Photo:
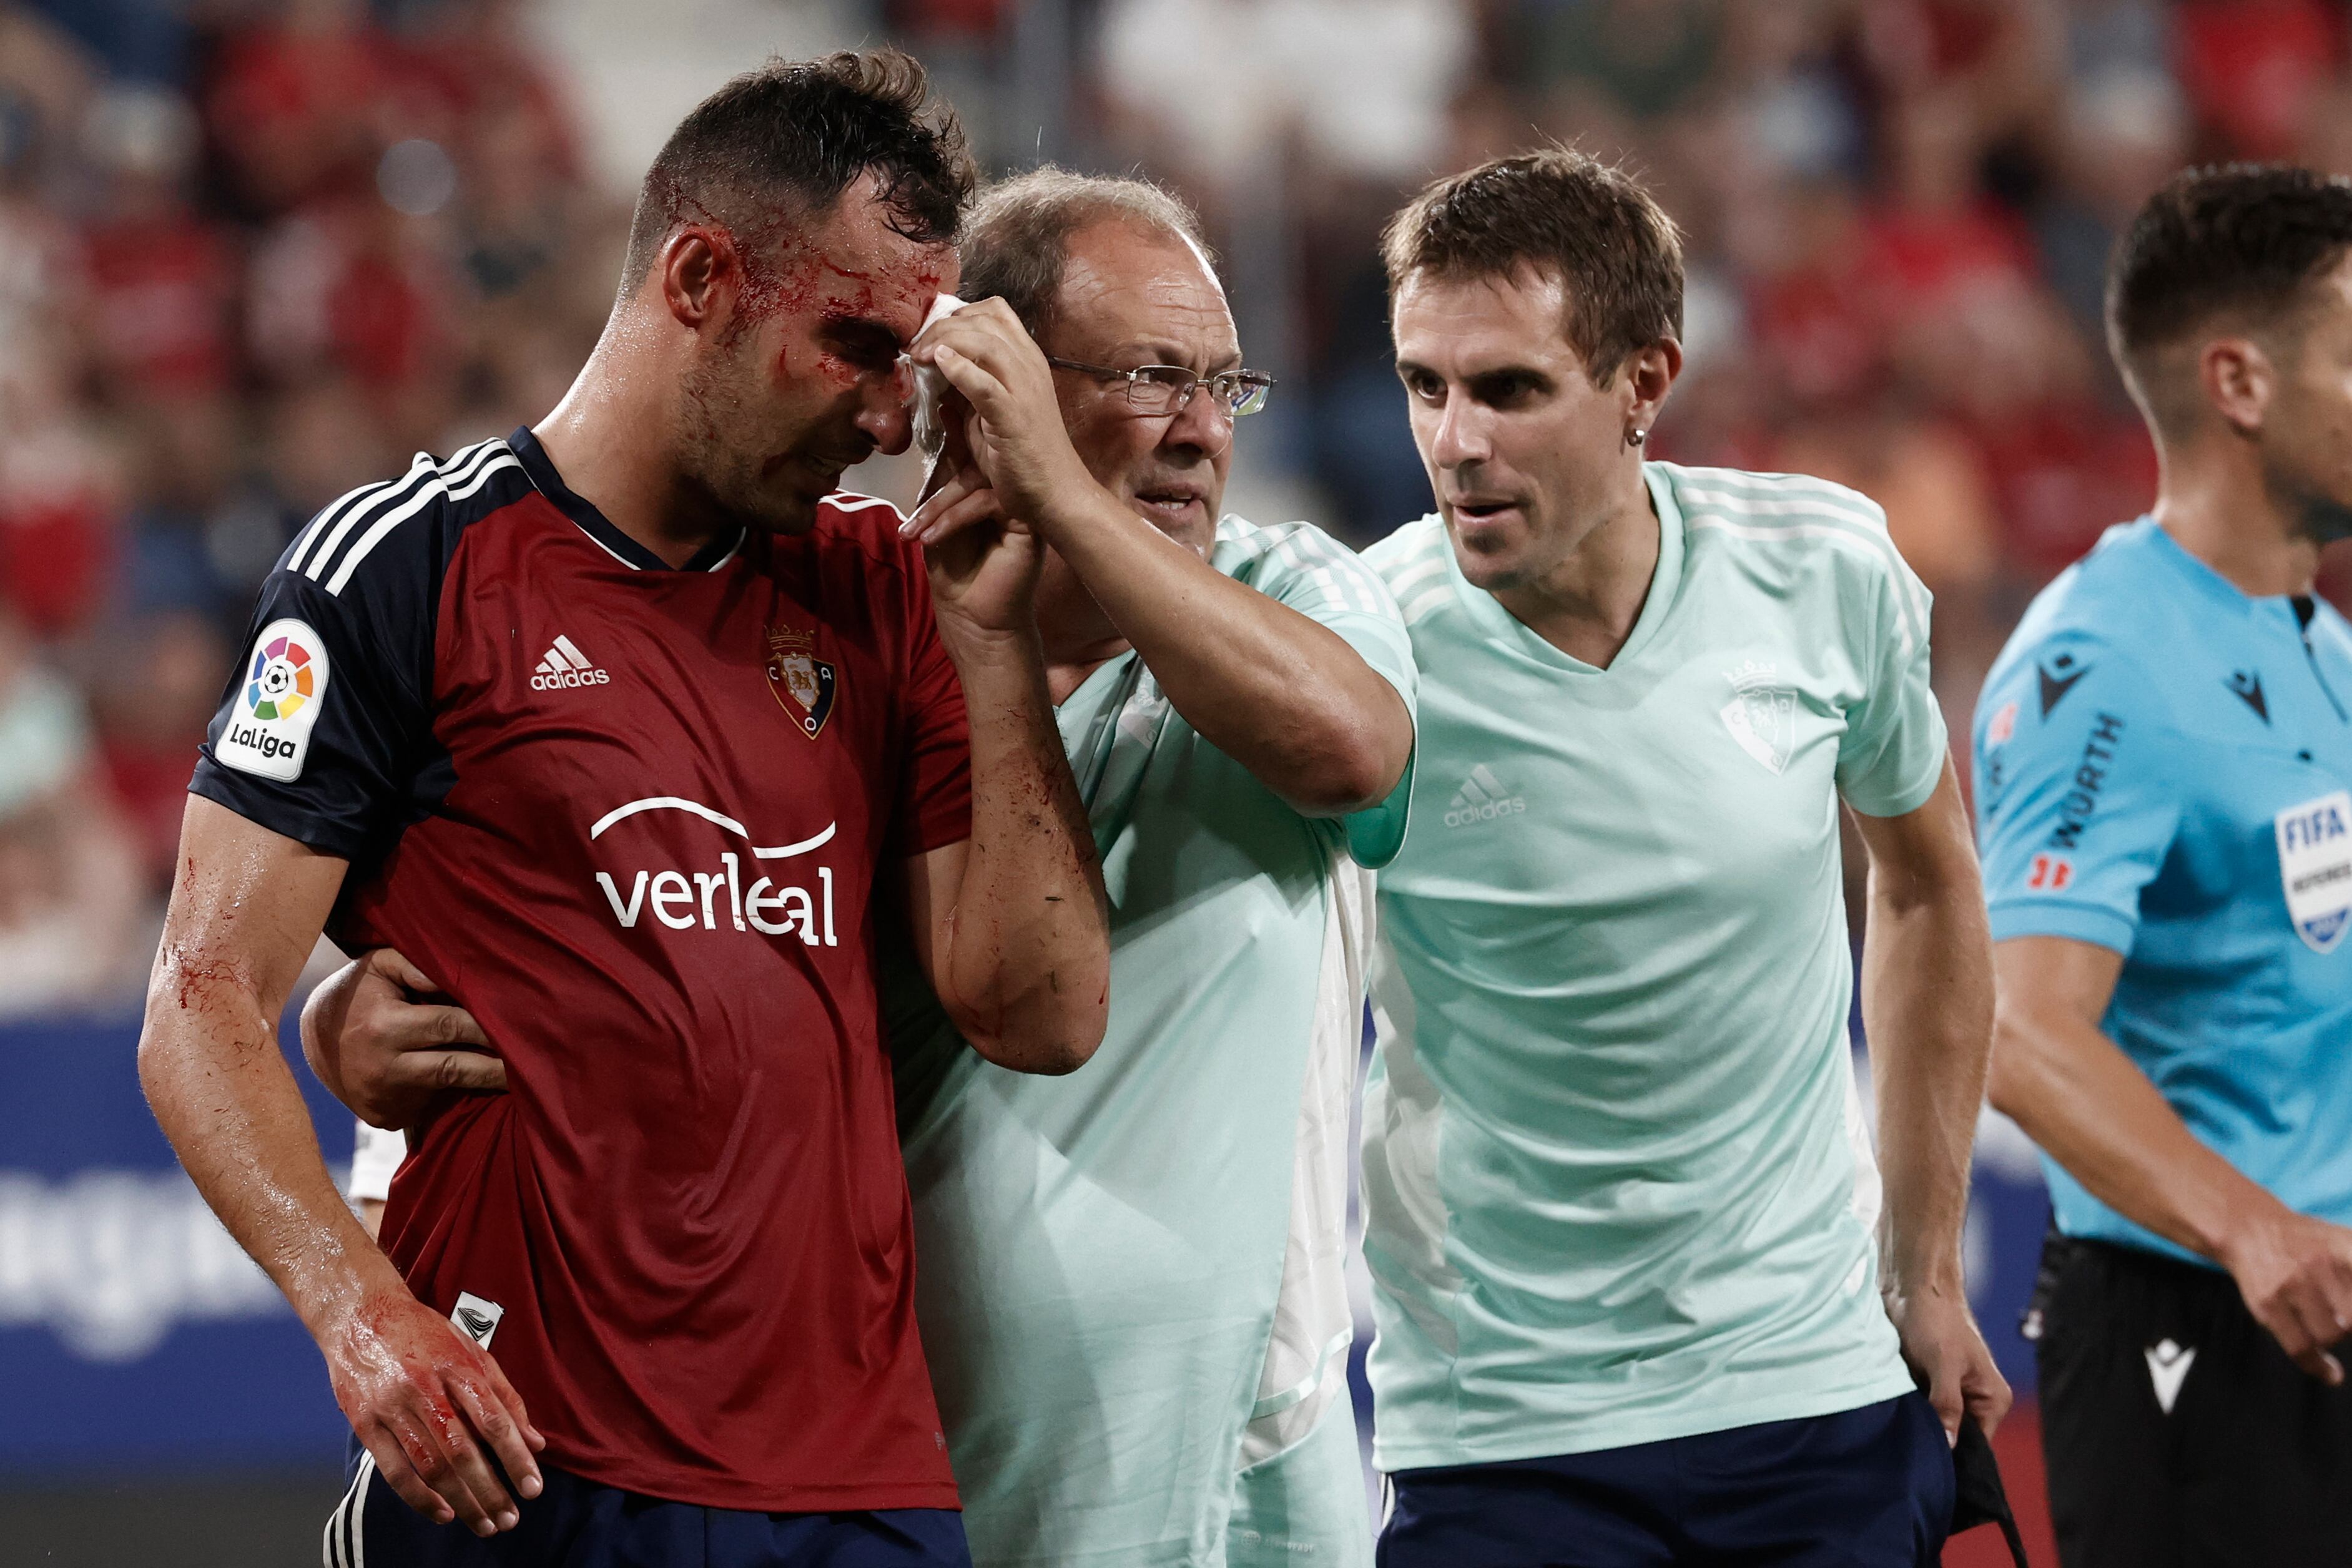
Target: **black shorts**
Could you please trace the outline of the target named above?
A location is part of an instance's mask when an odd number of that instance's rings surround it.
[[[2028,1326],[2037,1338],[2042,1435],[2052,1515],[2064,1568],[2346,1568],[2352,1563],[2352,1385],[2332,1389],[2300,1370],[2252,1317],[2227,1273],[2118,1246],[2051,1235]]]
[[[920,1509],[814,1514],[758,1513],[670,1502],[605,1486],[541,1463],[544,1490],[539,1499],[518,1501],[519,1526],[484,1541],[458,1523],[433,1524],[401,1501],[355,1440],[352,1443],[348,1491],[324,1527],[321,1568],[972,1568],[958,1511]]]
[[[1850,1411],[1575,1455],[1396,1472],[1390,1478],[1393,1501],[1377,1547],[1378,1568],[1672,1568],[1690,1564],[1771,1564],[1778,1568],[1933,1568],[1954,1515],[1954,1461],[1938,1418],[1924,1396],[1914,1393]]]

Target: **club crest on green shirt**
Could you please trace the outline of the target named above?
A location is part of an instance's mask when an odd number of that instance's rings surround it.
[[[1738,745],[1777,776],[1785,769],[1793,748],[1796,695],[1793,688],[1777,682],[1777,664],[1748,660],[1725,674],[1735,691],[1733,700],[1720,710],[1720,717]]]

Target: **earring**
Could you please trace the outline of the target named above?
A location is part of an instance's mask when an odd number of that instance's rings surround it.
[[[1647,432],[1643,429],[1637,428],[1626,433],[1625,444],[1630,448],[1639,448],[1644,444]]]

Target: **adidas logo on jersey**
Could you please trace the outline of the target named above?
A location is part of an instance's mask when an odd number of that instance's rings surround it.
[[[530,683],[533,689],[543,691],[609,684],[608,673],[598,667],[566,636],[559,635],[534,671]]]
[[[1486,765],[1475,766],[1453,799],[1443,821],[1447,827],[1457,827],[1524,812],[1527,809],[1524,797],[1512,795]]]

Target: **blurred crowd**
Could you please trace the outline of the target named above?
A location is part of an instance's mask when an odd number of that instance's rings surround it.
[[[1664,458],[1823,474],[1877,497],[1904,552],[1937,596],[1937,681],[1958,731],[1984,668],[2032,591],[2154,495],[2154,455],[2100,346],[2100,281],[2110,242],[2148,190],[2186,162],[2282,157],[2352,173],[2351,16],[2341,0],[877,0],[826,7],[858,37],[892,37],[934,65],[995,169],[1051,153],[1085,167],[1144,170],[1197,202],[1223,256],[1250,360],[1282,377],[1270,412],[1245,428],[1246,464],[1342,536],[1365,544],[1429,504],[1390,361],[1375,235],[1405,193],[1431,174],[1552,137],[1633,163],[1686,230],[1688,369],[1655,438]],[[545,0],[0,0],[0,1016],[135,997],[170,876],[185,780],[261,578],[302,519],[341,492],[544,413],[593,343],[613,291],[631,193],[592,174],[578,102],[542,42]]]
[[[552,404],[593,342],[611,297],[626,217],[625,194],[590,187],[572,108],[520,26],[528,9],[499,1],[376,9],[341,0],[258,5],[177,0],[67,0],[55,5],[0,5],[0,1015],[136,996],[170,877],[188,772],[233,659],[255,589],[301,521],[340,493],[404,469],[410,455],[508,430]]]

